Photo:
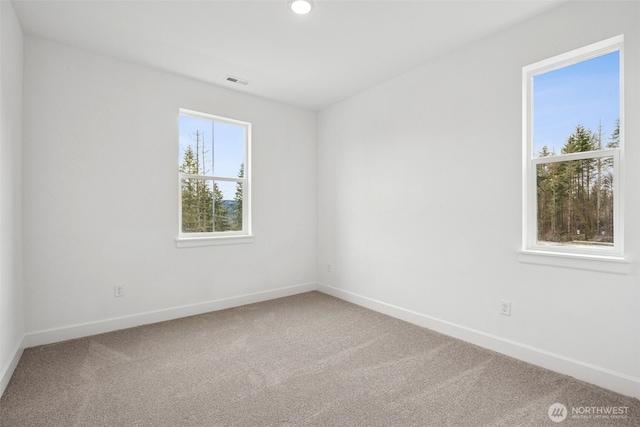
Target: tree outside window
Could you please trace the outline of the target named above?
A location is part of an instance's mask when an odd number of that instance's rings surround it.
[[[180,214],[179,235],[189,237],[195,236],[200,237],[211,236],[249,234],[248,220],[247,195],[248,180],[245,172],[249,139],[249,124],[182,109],[179,118],[179,148]]]
[[[524,249],[614,255],[622,255],[621,180],[622,147],[621,134],[621,91],[622,36],[593,45],[523,68],[525,109],[524,218]]]

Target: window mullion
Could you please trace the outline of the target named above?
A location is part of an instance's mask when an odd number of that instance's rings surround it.
[[[543,157],[537,157],[532,159],[531,161],[534,166],[536,165],[543,164],[558,162],[572,161],[588,159],[594,159],[606,157],[610,157],[619,152],[618,147],[613,149],[609,149],[590,151],[555,155]]]

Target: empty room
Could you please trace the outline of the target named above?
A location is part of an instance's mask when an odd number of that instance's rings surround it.
[[[0,426],[389,426],[640,425],[640,191],[640,1],[448,0],[65,1],[0,0]]]

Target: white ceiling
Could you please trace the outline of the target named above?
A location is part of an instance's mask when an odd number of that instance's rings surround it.
[[[377,1],[349,0],[315,0],[315,7],[308,16],[295,15],[287,8],[288,0],[130,1],[104,0],[47,1],[12,0],[24,33],[32,34],[244,92],[315,110],[321,109],[425,63],[437,56],[516,24],[558,5],[566,0],[488,0],[446,0],[399,0]],[[225,81],[227,74],[248,80],[251,84],[243,86]]]

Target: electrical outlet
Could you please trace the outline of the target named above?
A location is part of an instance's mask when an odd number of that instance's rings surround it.
[[[123,297],[124,295],[124,286],[122,285],[118,285],[114,286],[114,296],[117,297]]]
[[[511,302],[507,300],[501,300],[500,303],[500,314],[508,316],[512,315],[511,314]]]

